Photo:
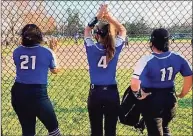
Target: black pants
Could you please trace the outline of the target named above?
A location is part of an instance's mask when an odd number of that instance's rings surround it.
[[[145,89],[145,92],[152,92],[152,94],[145,99],[140,102],[141,103],[142,113],[147,127],[148,135],[149,136],[171,136],[168,126],[171,120],[172,120],[176,113],[176,104],[177,102],[175,94],[173,88],[167,88],[165,89]]]
[[[22,135],[25,136],[33,136],[35,135],[35,131],[36,117],[38,117],[48,130],[49,134],[53,134],[53,136],[59,134],[58,123],[54,110],[50,101],[47,94],[47,85],[40,85],[36,84],[32,85],[27,84],[15,83],[12,88],[11,93],[12,101],[12,105],[19,119],[20,123],[22,127]]]
[[[120,105],[119,95],[117,87],[117,85],[99,86],[93,85],[90,90],[88,100],[88,109],[90,122],[91,128],[91,136],[103,136],[103,115],[104,117],[104,124],[105,136],[115,136],[116,134],[116,126],[118,118]]]

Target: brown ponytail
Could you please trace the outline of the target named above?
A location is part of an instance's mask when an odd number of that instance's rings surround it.
[[[114,36],[111,31],[111,26],[112,25],[108,24],[108,32],[106,36],[104,38],[104,45],[106,49],[106,51],[107,63],[114,57],[115,53],[115,43]]]
[[[113,25],[108,23],[109,22],[100,22],[98,26],[97,25],[96,33],[101,36],[101,38],[100,42],[105,46],[106,52],[107,63],[114,57],[115,53],[115,34],[116,36],[115,28],[112,27],[114,27]]]

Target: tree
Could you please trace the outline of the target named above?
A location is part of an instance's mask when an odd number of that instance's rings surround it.
[[[131,22],[127,22],[123,25],[126,27],[127,31],[127,35],[130,35],[132,37],[140,36],[149,34],[151,31],[151,29],[148,25],[144,20],[144,18],[142,18],[138,21],[135,21],[134,23],[134,21],[130,23]]]
[[[25,25],[29,23],[33,23],[37,25],[44,33],[48,32],[51,33],[54,31],[55,31],[56,26],[56,22],[54,18],[50,16],[47,16],[47,12],[44,10],[44,6],[43,5],[41,5],[45,3],[42,1],[36,1],[36,4],[38,4],[37,8],[35,11],[35,12],[30,11],[31,8],[30,7],[29,1],[23,1],[3,1],[2,4],[2,12],[5,14],[2,14],[2,32],[3,32],[2,36],[5,37],[5,40],[12,44],[18,44],[19,35],[17,35],[24,26]]]
[[[44,1],[37,1],[35,2],[36,6],[36,8],[33,13],[31,10],[29,13],[29,11],[23,14],[23,20],[25,24],[31,23],[35,24],[41,29],[43,33],[50,33],[50,34],[54,32],[56,29],[56,21],[52,16],[48,16],[46,9],[45,11]]]
[[[26,24],[32,23],[37,25],[42,31],[44,33],[50,33],[54,31],[55,31],[56,27],[56,22],[54,18],[53,17],[49,17],[43,13],[38,11],[34,12],[30,12],[26,14],[25,14],[22,16],[25,23]]]
[[[173,34],[176,33],[192,33],[192,25],[191,24],[183,23],[184,24],[179,25],[181,24],[175,24],[168,28],[169,32]]]
[[[22,17],[22,12],[20,12],[19,7],[26,4],[26,2],[25,1],[21,1],[19,2],[20,4],[16,1],[3,1],[2,4],[2,33],[2,37],[6,37],[4,38],[6,45],[13,44],[18,44],[19,38],[20,37],[16,36],[17,33],[20,29],[20,27],[22,23],[21,15]]]
[[[80,19],[78,10],[71,10],[69,7],[67,10],[68,17],[67,18],[66,24],[67,22],[66,27],[67,25],[66,30],[66,35],[71,36],[72,36],[76,33],[78,32],[81,33],[83,32],[84,28]]]

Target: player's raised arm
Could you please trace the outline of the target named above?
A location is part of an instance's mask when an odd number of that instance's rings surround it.
[[[107,4],[105,9],[106,11],[104,17],[108,22],[113,24],[118,32],[118,34],[121,38],[125,39],[126,35],[126,28],[114,17],[113,16],[108,10]]]
[[[104,15],[104,13],[106,9],[104,8],[107,8],[103,5],[101,5],[99,10],[96,16],[97,17],[95,17],[87,24],[89,25],[85,27],[84,36],[85,38],[90,37],[92,37],[91,32],[94,27],[97,23],[99,19],[101,19]]]

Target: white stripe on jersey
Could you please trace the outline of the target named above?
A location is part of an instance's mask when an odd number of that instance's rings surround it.
[[[25,48],[35,48],[41,46],[39,45],[38,45],[30,47],[25,46],[21,45],[19,45]]]
[[[170,51],[170,54],[164,57],[159,57],[155,55],[154,56],[158,59],[165,59],[171,56],[172,53]]]
[[[179,56],[185,60],[188,64],[191,70],[192,70],[192,66],[188,60],[181,54],[177,52],[172,51],[171,53],[175,54],[175,55]]]
[[[85,37],[84,39],[86,43],[86,46],[91,46],[95,45],[95,44],[91,37]]]
[[[57,63],[56,55],[54,51],[51,49],[47,47],[41,46],[41,47],[46,49],[52,54],[53,58],[53,60],[52,60],[56,67],[58,66]]]
[[[118,47],[122,45],[124,41],[125,43],[125,40],[121,37],[119,36],[116,37],[115,47]]]
[[[134,70],[134,72],[132,76],[132,78],[140,79],[139,78],[139,77],[143,71],[145,67],[150,60],[154,58],[154,55],[150,54],[151,55],[146,55],[141,57],[136,64],[133,70]]]
[[[86,43],[86,46],[94,46],[92,45],[96,46],[96,45],[92,39],[91,37],[85,37],[84,39]],[[122,45],[125,40],[121,37],[119,36],[116,37],[115,47],[118,47]],[[100,48],[98,46],[97,49],[101,50],[105,50]]]
[[[103,49],[99,48],[95,43],[95,46],[98,50],[103,51],[107,50],[105,49]]]

